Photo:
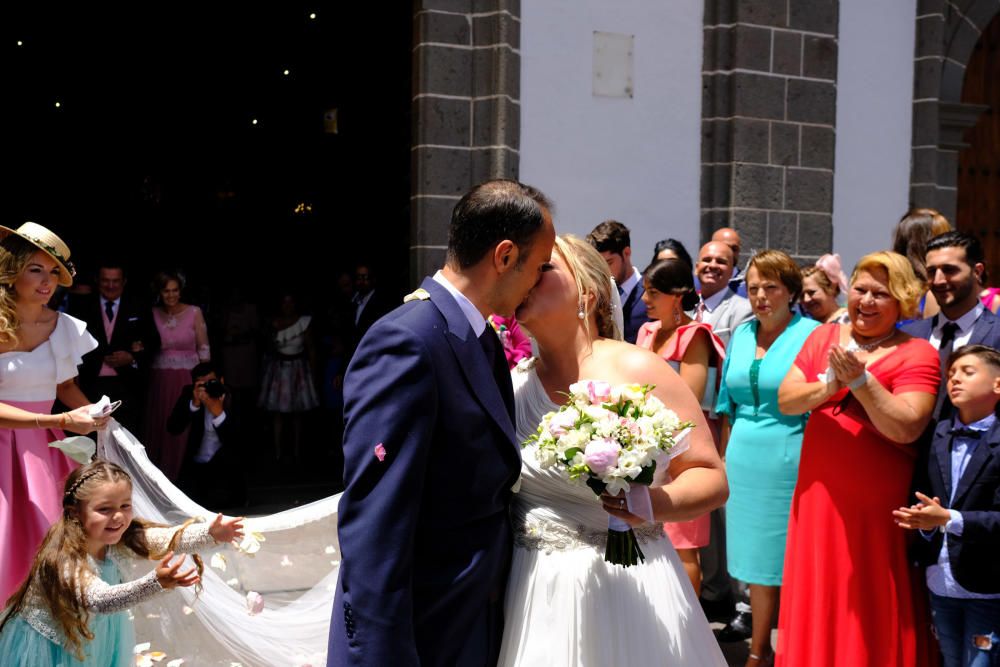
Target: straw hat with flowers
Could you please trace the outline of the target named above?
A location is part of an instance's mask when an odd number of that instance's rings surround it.
[[[0,242],[12,235],[17,236],[32,244],[50,256],[62,269],[59,281],[59,285],[67,287],[72,286],[75,269],[70,259],[70,250],[60,237],[46,228],[34,222],[26,222],[16,229],[0,226]]]

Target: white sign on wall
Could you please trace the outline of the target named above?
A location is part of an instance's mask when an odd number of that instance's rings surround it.
[[[634,89],[633,72],[634,35],[599,31],[593,31],[593,96],[632,98]]]

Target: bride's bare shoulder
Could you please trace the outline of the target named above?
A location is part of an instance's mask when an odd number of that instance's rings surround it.
[[[655,383],[658,378],[662,379],[665,373],[669,375],[673,370],[662,358],[650,351],[625,342],[609,340],[605,352],[607,361],[614,365],[623,375],[630,378],[634,382],[648,382]]]

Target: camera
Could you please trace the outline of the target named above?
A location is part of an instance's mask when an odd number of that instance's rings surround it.
[[[207,395],[213,398],[220,398],[225,395],[226,391],[224,384],[219,379],[210,379],[205,381],[203,386]]]

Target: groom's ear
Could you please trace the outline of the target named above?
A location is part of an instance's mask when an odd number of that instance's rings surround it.
[[[503,240],[496,245],[493,252],[493,261],[495,270],[501,274],[505,273],[514,267],[517,263],[519,250],[516,244],[509,240]]]

